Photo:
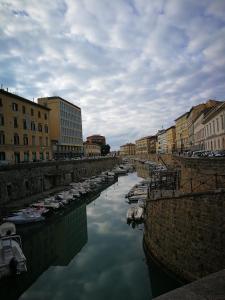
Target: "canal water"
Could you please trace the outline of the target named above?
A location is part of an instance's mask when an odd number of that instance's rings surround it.
[[[9,300],[19,299],[24,300],[46,300],[50,299],[59,300],[67,299],[86,300],[134,299],[139,300],[150,299],[180,285],[166,274],[153,262],[147,262],[143,249],[143,224],[139,225],[134,228],[126,223],[126,213],[129,206],[125,199],[125,195],[133,185],[142,180],[134,173],[119,178],[117,182],[105,190],[93,201],[86,205],[86,203],[79,204],[71,209],[48,220],[43,224],[38,224],[19,229],[23,242],[23,248],[28,264],[28,272],[16,277],[5,278],[0,281],[0,299]]]

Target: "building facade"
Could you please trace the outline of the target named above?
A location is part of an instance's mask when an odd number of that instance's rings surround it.
[[[0,91],[0,160],[12,163],[26,162],[44,160],[48,160],[52,158],[50,138],[49,125],[50,109],[46,107],[9,92],[2,89]]]
[[[93,144],[88,142],[84,142],[84,156],[89,157],[101,156],[101,146],[97,144]]]
[[[161,154],[166,153],[166,148],[167,150],[166,145],[167,145],[166,134],[166,130],[162,129],[163,130],[159,130],[157,134],[156,151],[156,153]]]
[[[176,150],[179,152],[181,152],[189,150],[188,148],[189,140],[188,128],[188,124],[187,120],[188,112],[186,112],[175,120],[176,132]]]
[[[81,109],[77,106],[58,96],[52,97],[38,98],[38,103],[46,107],[50,108],[50,123],[49,121],[50,129],[50,135],[52,146],[54,158],[59,159],[71,158],[83,155],[83,143],[82,126],[82,122]]]
[[[143,159],[148,159],[150,154],[155,153],[156,153],[156,146],[157,136],[146,136],[148,137],[144,137],[135,141],[136,149],[136,157]]]
[[[120,155],[123,156],[134,156],[135,154],[135,144],[131,143],[127,143],[127,144],[120,146]]]
[[[225,150],[225,102],[223,102],[219,105],[218,105],[209,111],[204,117],[202,122],[204,126],[204,149],[207,150],[211,151],[220,150]]]
[[[176,148],[176,127],[174,126],[169,127],[171,128],[166,129],[166,153],[170,153],[171,154],[175,152]]]
[[[103,146],[107,143],[106,142],[105,136],[97,135],[94,135],[87,137],[87,142],[94,144],[97,144]]]
[[[187,146],[189,150],[195,150],[195,145],[194,136],[195,138],[194,131],[195,131],[194,126],[195,121],[202,112],[215,106],[221,104],[221,102],[219,101],[213,100],[209,100],[205,103],[202,103],[192,107],[188,113],[187,119],[188,135],[188,144]]]

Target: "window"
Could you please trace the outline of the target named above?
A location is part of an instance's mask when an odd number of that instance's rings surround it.
[[[216,121],[217,129],[217,133],[219,130],[219,119],[217,117]]]
[[[35,136],[32,136],[32,146],[36,145],[35,144]]]
[[[215,121],[213,119],[213,126],[212,124],[213,128],[213,133],[215,133]]]
[[[43,152],[40,152],[40,160],[44,160],[44,156]]]
[[[28,145],[28,136],[26,135],[23,136],[23,141],[24,145]]]
[[[39,110],[38,113],[38,118],[41,118],[41,114]]]
[[[0,133],[0,143],[1,145],[5,144],[5,135],[3,131],[1,132]]]
[[[0,108],[2,105],[2,98],[0,98]]]
[[[43,145],[43,141],[42,137],[39,137],[39,145],[42,146]]]
[[[47,120],[47,114],[45,112],[44,117],[44,119]]]
[[[34,131],[36,130],[35,126],[35,122],[33,121],[31,121],[31,130]]]
[[[31,107],[31,116],[33,116],[34,115],[34,111]]]
[[[218,149],[220,149],[220,139],[218,139]]]
[[[0,152],[0,160],[5,160],[5,152]]]
[[[42,124],[40,122],[38,125],[38,131],[41,132],[42,132]]]
[[[48,146],[48,137],[46,137],[46,146]]]
[[[22,111],[24,115],[26,113],[26,109],[25,106],[22,106]]]
[[[27,151],[28,152],[24,152],[24,161],[28,162],[29,160],[29,152]]]
[[[221,129],[224,129],[224,122],[223,115],[220,116],[221,120]]]
[[[14,117],[14,128],[18,128],[18,124],[17,117]]]
[[[14,111],[18,111],[18,104],[16,103],[12,103],[12,110]]]
[[[0,126],[3,126],[4,124],[4,117],[1,113],[0,115]]]
[[[45,133],[48,133],[48,125],[45,125]]]
[[[27,127],[27,123],[26,119],[23,119],[23,129],[25,129],[26,131]]]
[[[49,152],[46,152],[46,158],[48,161],[49,157]]]
[[[14,143],[15,145],[19,145],[19,136],[16,132],[14,135]]]
[[[35,163],[36,159],[36,152],[32,152],[32,159]]]

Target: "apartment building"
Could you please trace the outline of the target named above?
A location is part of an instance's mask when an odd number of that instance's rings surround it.
[[[156,136],[157,136],[156,149],[156,153],[161,154],[166,153],[166,148],[167,150],[166,144],[167,146],[166,134],[166,130],[162,129],[163,130],[159,130]]]
[[[84,142],[84,156],[89,157],[101,156],[101,146],[97,144],[93,144],[88,142]]]
[[[103,146],[106,145],[106,141],[105,136],[97,135],[94,135],[87,137],[87,142],[94,144],[98,144]]]
[[[225,102],[223,102],[219,105],[218,105],[210,110],[204,117],[202,123],[204,126],[204,149],[207,150],[213,151],[218,150],[225,150]]]
[[[83,155],[83,145],[82,124],[81,109],[77,106],[70,102],[58,96],[38,98],[38,103],[50,109],[50,120],[49,124],[50,128],[50,138],[51,140],[54,158],[59,159],[71,158]]]
[[[157,136],[147,136],[145,137],[144,137],[135,141],[136,147],[136,156],[139,158],[144,159],[148,159],[150,154],[155,153],[156,153],[156,146]]]
[[[176,127],[174,126],[172,126],[167,129],[166,130],[166,153],[167,153],[171,154],[175,152],[176,148]]]
[[[188,143],[187,148],[190,150],[194,150],[195,141],[194,140],[194,124],[196,119],[201,113],[207,109],[209,109],[216,106],[217,105],[222,103],[219,101],[213,100],[209,100],[205,103],[202,103],[192,107],[188,113],[187,119],[188,135]]]
[[[178,152],[182,152],[186,150],[188,150],[188,144],[189,146],[188,140],[189,142],[188,124],[187,120],[188,114],[188,112],[185,112],[184,114],[180,116],[175,120],[176,132],[176,149]]]
[[[123,156],[134,156],[135,154],[135,144],[131,143],[126,143],[128,144],[125,144],[121,146],[120,147],[120,155]]]
[[[46,107],[14,94],[0,88],[0,161],[7,161],[13,163],[25,162],[51,159],[52,155],[50,142],[49,119],[50,109]]]

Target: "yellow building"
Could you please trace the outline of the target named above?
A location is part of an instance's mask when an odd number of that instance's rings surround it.
[[[84,142],[84,156],[89,157],[101,156],[101,147],[100,145],[87,142]]]
[[[157,137],[155,136],[147,136],[135,141],[136,147],[136,157],[143,159],[148,159],[150,154],[152,153],[156,153],[156,145]]]
[[[49,108],[43,106],[19,96],[11,93],[2,89],[0,91],[0,160],[13,163],[18,163],[24,161],[31,161],[51,159],[51,151],[49,133]]]
[[[188,141],[189,137],[188,130],[188,124],[187,120],[188,112],[186,112],[175,120],[176,126],[176,148],[178,152],[182,152],[186,150],[188,150]]]
[[[83,155],[83,145],[82,128],[81,109],[77,106],[58,96],[52,97],[38,98],[38,103],[43,105],[51,109],[50,114],[50,136],[52,144],[53,150],[53,154],[56,159],[65,158],[70,158],[79,156]]]
[[[166,152],[171,154],[172,152],[173,154],[176,148],[176,130],[175,126],[171,126],[170,128],[166,129]]]
[[[131,143],[126,143],[128,144],[125,144],[121,146],[120,147],[120,155],[123,156],[134,156],[135,154],[135,144]]]

